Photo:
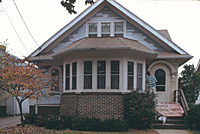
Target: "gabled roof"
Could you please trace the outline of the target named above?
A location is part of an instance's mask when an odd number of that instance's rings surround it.
[[[120,37],[105,37],[100,38],[96,37],[98,38],[85,38],[75,42],[66,47],[52,55],[52,56],[56,56],[70,51],[79,50],[97,50],[104,49],[102,50],[109,49],[127,49],[136,51],[150,54],[157,55],[159,54],[157,52],[146,47],[137,41],[132,40]]]
[[[174,43],[169,39],[159,32],[153,28],[141,19],[134,14],[130,12],[130,11],[125,8],[120,4],[114,0],[97,0],[94,4],[89,7],[73,20],[50,38],[45,42],[39,48],[29,55],[29,57],[33,57],[36,56],[42,51],[46,48],[57,39],[67,31],[73,27],[75,25],[81,21],[82,19],[90,14],[92,14],[94,10],[98,8],[99,6],[104,5],[111,6],[112,9],[112,6],[122,13],[126,16],[133,20],[136,23],[141,27],[148,31],[151,35],[155,37],[165,43],[170,47],[174,49],[174,50],[180,54],[187,54],[185,55],[189,54],[186,52]],[[84,23],[83,21],[82,23]]]
[[[168,30],[157,30],[158,32],[162,34],[166,37],[167,37],[167,40],[168,38],[171,42],[172,40],[169,34]]]

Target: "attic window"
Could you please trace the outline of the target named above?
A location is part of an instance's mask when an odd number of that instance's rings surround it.
[[[123,31],[124,27],[124,23],[122,22],[115,22],[114,25],[114,31],[115,37],[123,37],[123,33],[124,29]]]
[[[89,37],[97,37],[97,23],[89,23]]]
[[[101,28],[102,33],[102,37],[110,37],[110,23],[102,23],[101,26],[102,30]]]
[[[86,34],[87,32],[87,37],[124,37],[126,30],[125,31],[126,25],[126,21],[124,20],[113,20],[111,21],[90,21],[86,22],[87,29],[86,32],[87,30]]]

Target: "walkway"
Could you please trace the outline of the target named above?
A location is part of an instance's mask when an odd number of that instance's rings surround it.
[[[185,130],[171,129],[154,129],[154,131],[158,132],[160,134],[190,134]]]
[[[13,117],[9,117],[0,119],[0,129],[10,126],[11,126],[15,125],[20,124],[20,116],[15,116]]]

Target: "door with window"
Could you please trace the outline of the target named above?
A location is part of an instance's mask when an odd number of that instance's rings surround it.
[[[157,80],[156,87],[157,101],[160,102],[169,102],[169,95],[170,79],[169,81],[170,77],[170,73],[169,70],[166,66],[162,65],[157,65],[153,67],[150,72],[151,72],[151,74],[155,76]]]

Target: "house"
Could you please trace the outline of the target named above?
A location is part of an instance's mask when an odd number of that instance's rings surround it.
[[[172,41],[167,30],[156,30],[137,16],[118,3],[114,0],[97,0],[94,4],[87,8],[86,10],[56,33],[37,49],[29,55],[29,59],[38,63],[40,67],[46,70],[46,71],[52,78],[56,84],[56,86],[52,87],[53,92],[52,97],[47,100],[43,99],[43,102],[39,102],[38,106],[48,106],[46,107],[60,106],[60,113],[66,115],[83,117],[81,116],[97,117],[102,119],[111,118],[121,118],[123,111],[123,95],[130,92],[129,89],[139,90],[145,93],[145,73],[148,69],[158,80],[156,89],[158,102],[164,102],[169,103],[174,102],[174,91],[178,89],[178,67],[179,67],[193,57],[182,49]]]
[[[196,71],[199,72],[200,72],[200,59],[197,64]],[[197,95],[197,101],[196,99],[195,104],[200,104],[200,92],[198,97]]]

